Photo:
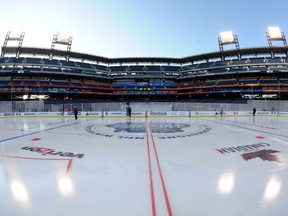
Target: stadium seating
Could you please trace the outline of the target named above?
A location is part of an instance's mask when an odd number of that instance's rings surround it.
[[[132,72],[140,72],[144,71],[144,66],[129,66],[129,71]]]
[[[7,85],[18,86],[20,91],[27,87],[30,92],[47,92],[56,97],[64,97],[66,93],[71,95],[76,94],[82,95],[84,99],[93,99],[93,94],[104,98],[117,93],[118,96],[136,95],[147,99],[161,99],[156,95],[165,95],[167,100],[173,99],[176,94],[182,100],[197,100],[207,95],[218,99],[226,93],[232,95],[228,100],[240,98],[242,93],[251,92],[253,86],[253,92],[267,90],[275,90],[286,87],[288,83],[287,50],[277,47],[275,51],[271,47],[267,49],[249,49],[225,52],[218,52],[182,58],[165,58],[160,61],[153,59],[137,58],[123,58],[111,59],[97,56],[83,55],[79,53],[71,53],[71,58],[61,53],[52,58],[49,53],[45,56],[42,49],[34,49],[32,53],[26,55],[25,51],[21,50],[20,56],[8,56],[0,59],[0,88],[5,89]]]
[[[225,85],[230,85],[235,86],[237,84],[237,80],[235,79],[230,79],[228,80],[218,80],[217,86],[218,84],[218,86]]]

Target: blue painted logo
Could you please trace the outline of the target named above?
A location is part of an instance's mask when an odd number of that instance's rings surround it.
[[[183,132],[183,128],[191,126],[188,124],[179,123],[165,122],[153,122],[149,124],[151,128],[153,133],[170,133]],[[106,125],[106,127],[110,127],[114,129],[114,133],[122,132],[133,133],[145,133],[146,131],[145,123],[141,122],[126,122],[128,123],[121,122],[123,123],[118,123],[110,124]]]

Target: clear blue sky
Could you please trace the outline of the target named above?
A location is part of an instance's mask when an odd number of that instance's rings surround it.
[[[218,51],[219,49],[217,40],[220,32],[230,30],[237,35],[241,48],[267,46],[266,32],[268,26],[279,26],[288,38],[288,17],[287,13],[288,1],[284,0],[265,1],[261,0],[201,0],[197,1],[193,0],[87,0],[49,0],[45,1],[37,0],[0,0],[0,43],[2,47],[7,30],[24,28],[25,34],[23,46],[50,48],[53,36],[58,32],[69,33],[73,38],[72,51],[108,57],[182,57],[195,55],[203,53]],[[230,49],[235,47],[225,46],[224,49]],[[14,45],[11,41],[9,45]]]

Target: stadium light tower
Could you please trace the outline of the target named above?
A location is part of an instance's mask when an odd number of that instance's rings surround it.
[[[5,49],[7,46],[9,41],[15,41],[17,42],[18,40],[18,44],[16,53],[16,57],[18,58],[20,54],[20,49],[22,46],[25,34],[26,33],[22,31],[18,31],[12,30],[10,31],[8,31],[5,38],[4,43],[2,48],[1,57],[4,57],[5,53]]]
[[[221,52],[224,51],[224,45],[236,44],[235,45],[237,50],[238,48],[239,50],[239,44],[238,40],[237,35],[234,35],[232,31],[225,31],[220,33],[220,37],[218,37],[218,40],[219,48]]]
[[[282,31],[281,33],[280,27],[268,27],[268,31],[266,33],[267,38],[269,46],[270,47],[274,46],[272,45],[272,41],[282,41],[285,47],[286,45],[287,47],[287,44],[284,33]]]
[[[238,40],[237,35],[234,35],[232,31],[225,31],[220,33],[220,37],[218,37],[218,42],[220,51],[223,52],[224,50],[224,45],[228,45],[235,44],[237,50],[239,50],[239,44]],[[223,62],[225,60],[225,56],[223,55],[221,56]],[[238,55],[238,59],[242,58],[241,57],[240,52]]]
[[[55,46],[57,44],[67,46],[67,53],[66,60],[70,59],[69,58],[69,52],[71,51],[72,39],[69,34],[61,33],[57,33],[57,35],[54,35],[52,41],[51,48],[50,59],[52,59],[54,54]]]

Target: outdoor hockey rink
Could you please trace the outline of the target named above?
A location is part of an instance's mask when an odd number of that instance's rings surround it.
[[[247,117],[169,118],[80,118],[76,120],[72,118],[0,118],[1,129],[0,140],[0,216],[6,216],[139,216],[247,216],[282,216],[288,213],[288,118],[274,116],[270,117]]]

